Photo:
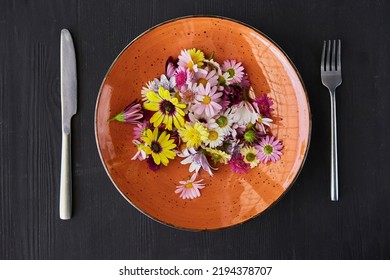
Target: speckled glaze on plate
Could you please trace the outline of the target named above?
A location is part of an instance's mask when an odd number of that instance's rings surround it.
[[[121,194],[135,207],[148,216],[167,225],[189,230],[211,230],[224,228],[240,224],[262,213],[277,201],[289,189],[301,170],[308,150],[311,128],[310,111],[306,92],[300,77],[292,63],[280,48],[266,36],[254,28],[233,20],[219,17],[204,17],[200,16],[175,19],[157,26],[145,32],[128,45],[119,55],[110,68],[101,86],[96,105],[95,120],[95,130],[98,149],[104,166],[113,183]],[[140,97],[141,90],[146,82],[164,73],[166,60],[170,56],[177,57],[181,49],[194,48],[203,50],[207,54],[215,51],[214,59],[221,62],[226,59],[234,59],[242,61],[251,81],[256,94],[268,93],[274,100],[274,123],[271,128],[274,134],[284,142],[283,158],[276,163],[267,165],[262,164],[257,168],[250,170],[248,174],[237,174],[231,171],[229,166],[222,166],[212,178],[204,171],[199,174],[208,185],[201,191],[202,197],[192,200],[182,200],[174,191],[178,181],[189,178],[188,165],[180,165],[180,159],[172,160],[168,167],[164,167],[156,172],[149,170],[146,162],[130,160],[137,150],[132,143],[132,125],[107,121],[135,99]]]

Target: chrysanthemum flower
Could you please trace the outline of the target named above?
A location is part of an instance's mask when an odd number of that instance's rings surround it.
[[[280,159],[280,158],[282,154],[281,150],[283,149],[283,144],[273,136],[268,135],[262,139],[259,144],[254,147],[260,152],[256,155],[258,159],[265,164],[269,161],[275,162]]]
[[[154,161],[158,166],[161,162],[163,165],[167,165],[170,159],[175,159],[176,154],[173,150],[176,146],[173,139],[170,139],[170,134],[168,134],[164,130],[159,137],[159,131],[157,127],[153,129],[153,133],[149,128],[146,132],[146,136],[140,138],[146,143],[142,148],[147,155],[152,155]]]
[[[248,173],[248,169],[250,168],[250,164],[245,162],[244,160],[244,156],[240,153],[237,153],[237,154],[233,156],[229,162],[229,164],[231,167],[232,171],[233,171],[237,173]]]
[[[204,188],[206,184],[202,183],[203,179],[196,181],[197,173],[194,173],[189,180],[179,182],[180,185],[176,187],[175,193],[180,194],[181,199],[193,199],[199,197],[201,195],[199,190]]]
[[[271,117],[271,113],[274,109],[270,107],[273,105],[273,100],[265,94],[264,94],[259,98],[258,96],[254,101],[254,102],[257,106],[259,108],[259,112],[263,115],[269,118]]]
[[[181,66],[179,66],[176,70],[174,77],[175,79],[176,85],[178,88],[180,92],[185,91],[185,88],[186,90],[188,84],[192,81],[194,75],[193,74],[188,68],[185,68]]]
[[[130,124],[136,124],[140,123],[140,122],[143,117],[142,108],[141,103],[140,105],[136,99],[121,112],[111,119],[110,118],[110,122],[115,120],[120,122],[124,122]]]
[[[258,150],[257,150],[252,146],[248,146],[243,148],[242,148],[240,152],[243,156],[243,158],[244,162],[250,164],[251,169],[252,168],[256,167],[259,163],[260,162],[258,158],[257,159]]]
[[[222,131],[227,135],[232,131],[233,118],[231,114],[230,115],[231,109],[227,109],[226,111],[219,115],[215,117],[215,122]]]
[[[216,115],[222,108],[220,104],[218,103],[223,93],[221,92],[217,92],[217,88],[216,86],[211,88],[210,84],[208,82],[205,88],[201,83],[198,88],[198,93],[196,97],[196,102],[197,103],[192,106],[194,113],[199,114],[205,113],[207,117],[212,117]]]
[[[259,115],[249,101],[242,101],[238,104],[233,106],[232,108],[233,122],[235,122],[239,124],[240,125],[246,125],[249,123],[255,124],[258,119],[259,119]]]
[[[184,124],[184,115],[185,115],[183,110],[187,105],[180,103],[176,97],[172,98],[170,92],[162,87],[160,87],[157,95],[154,91],[147,92],[146,96],[150,102],[143,105],[145,109],[152,111],[158,111],[151,117],[150,122],[155,126],[153,127],[158,127],[161,123],[165,123],[167,130],[172,130],[172,122],[176,128],[181,128]]]
[[[185,127],[179,129],[179,134],[182,138],[183,142],[185,142],[188,148],[198,148],[202,143],[208,139],[208,132],[206,128],[201,124],[198,122],[193,123],[185,122],[187,123],[183,126]]]
[[[213,70],[209,71],[206,69],[198,69],[198,72],[195,73],[194,78],[194,82],[198,83],[196,84],[201,84],[205,87],[208,82],[211,86],[212,87],[217,86],[218,82],[218,77],[219,77],[216,71],[217,70]]]
[[[206,139],[205,144],[211,148],[215,148],[223,144],[223,140],[224,140],[226,134],[223,131],[223,130],[218,127],[218,128],[213,129],[209,129],[208,132],[209,132],[207,140]]]
[[[231,83],[240,83],[244,75],[244,67],[243,67],[241,62],[236,62],[236,60],[225,60],[222,65],[222,71],[229,73],[229,77],[226,79]]]
[[[218,162],[225,164],[231,159],[231,155],[230,155],[225,152],[224,151],[212,148],[206,147],[206,152],[208,153],[215,164]]]
[[[203,66],[204,57],[204,53],[201,51],[194,48],[193,48],[189,50],[182,50],[179,56],[178,57],[178,65],[189,69],[193,72],[197,72],[199,67]]]
[[[194,170],[197,174],[199,172],[200,168],[202,168],[207,172],[208,172],[210,176],[213,176],[212,168],[211,167],[205,155],[205,154],[200,151],[197,151],[193,148],[187,148],[183,150],[183,152],[178,154],[178,156],[183,157],[185,157],[185,159],[181,161],[181,164],[190,164],[189,168],[189,172],[193,172]]]

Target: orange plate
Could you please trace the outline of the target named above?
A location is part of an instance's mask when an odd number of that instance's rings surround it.
[[[229,19],[217,17],[187,17],[170,21],[157,26],[145,32],[128,45],[119,55],[110,68],[101,86],[96,105],[95,120],[95,130],[98,149],[104,166],[113,183],[121,194],[135,207],[148,216],[167,225],[190,230],[208,230],[225,228],[245,222],[263,212],[277,201],[293,183],[302,167],[308,150],[311,128],[310,111],[306,92],[299,75],[292,63],[281,49],[265,35],[251,27]],[[106,121],[124,109],[134,99],[140,99],[141,90],[145,83],[164,73],[166,60],[169,56],[177,57],[182,49],[194,48],[203,50],[207,55],[215,51],[214,59],[219,62],[228,59],[235,59],[242,62],[248,74],[256,95],[267,93],[274,101],[273,124],[270,130],[284,143],[283,158],[274,164],[262,165],[241,175],[231,171],[229,166],[221,166],[212,178],[203,170],[200,175],[208,185],[201,192],[201,197],[193,200],[182,200],[174,191],[179,181],[189,178],[188,165],[181,165],[178,158],[156,172],[149,170],[146,162],[130,160],[137,150],[132,143],[132,125]]]

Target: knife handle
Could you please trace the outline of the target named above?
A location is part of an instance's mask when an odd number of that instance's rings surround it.
[[[62,143],[61,164],[61,168],[60,191],[60,201],[59,205],[60,219],[67,220],[71,218],[72,210],[72,189],[71,154],[71,134],[69,133],[62,132]]]

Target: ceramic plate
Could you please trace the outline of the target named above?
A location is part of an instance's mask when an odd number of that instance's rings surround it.
[[[290,188],[302,168],[308,149],[311,125],[309,106],[306,92],[297,70],[281,48],[261,32],[251,27],[233,20],[217,17],[186,17],[167,22],[150,29],[131,42],[119,55],[112,64],[101,86],[97,100],[95,116],[95,130],[98,149],[104,166],[114,185],[127,201],[143,213],[154,219],[167,225],[190,230],[209,230],[225,228],[242,223],[262,213],[281,198],[284,193]],[[212,178],[204,170],[200,175],[208,185],[202,191],[202,196],[193,200],[183,200],[174,192],[178,182],[188,178],[188,165],[181,165],[179,159],[172,160],[169,165],[156,172],[149,170],[145,162],[130,160],[137,150],[132,143],[132,125],[106,121],[122,110],[136,98],[140,99],[140,92],[145,83],[165,72],[166,59],[170,56],[177,56],[182,49],[189,49],[194,47],[208,53],[215,51],[214,60],[235,59],[242,62],[248,74],[256,94],[267,93],[274,101],[273,124],[271,130],[284,144],[282,159],[275,163],[250,170],[248,174],[233,173],[228,165],[220,167]]]

